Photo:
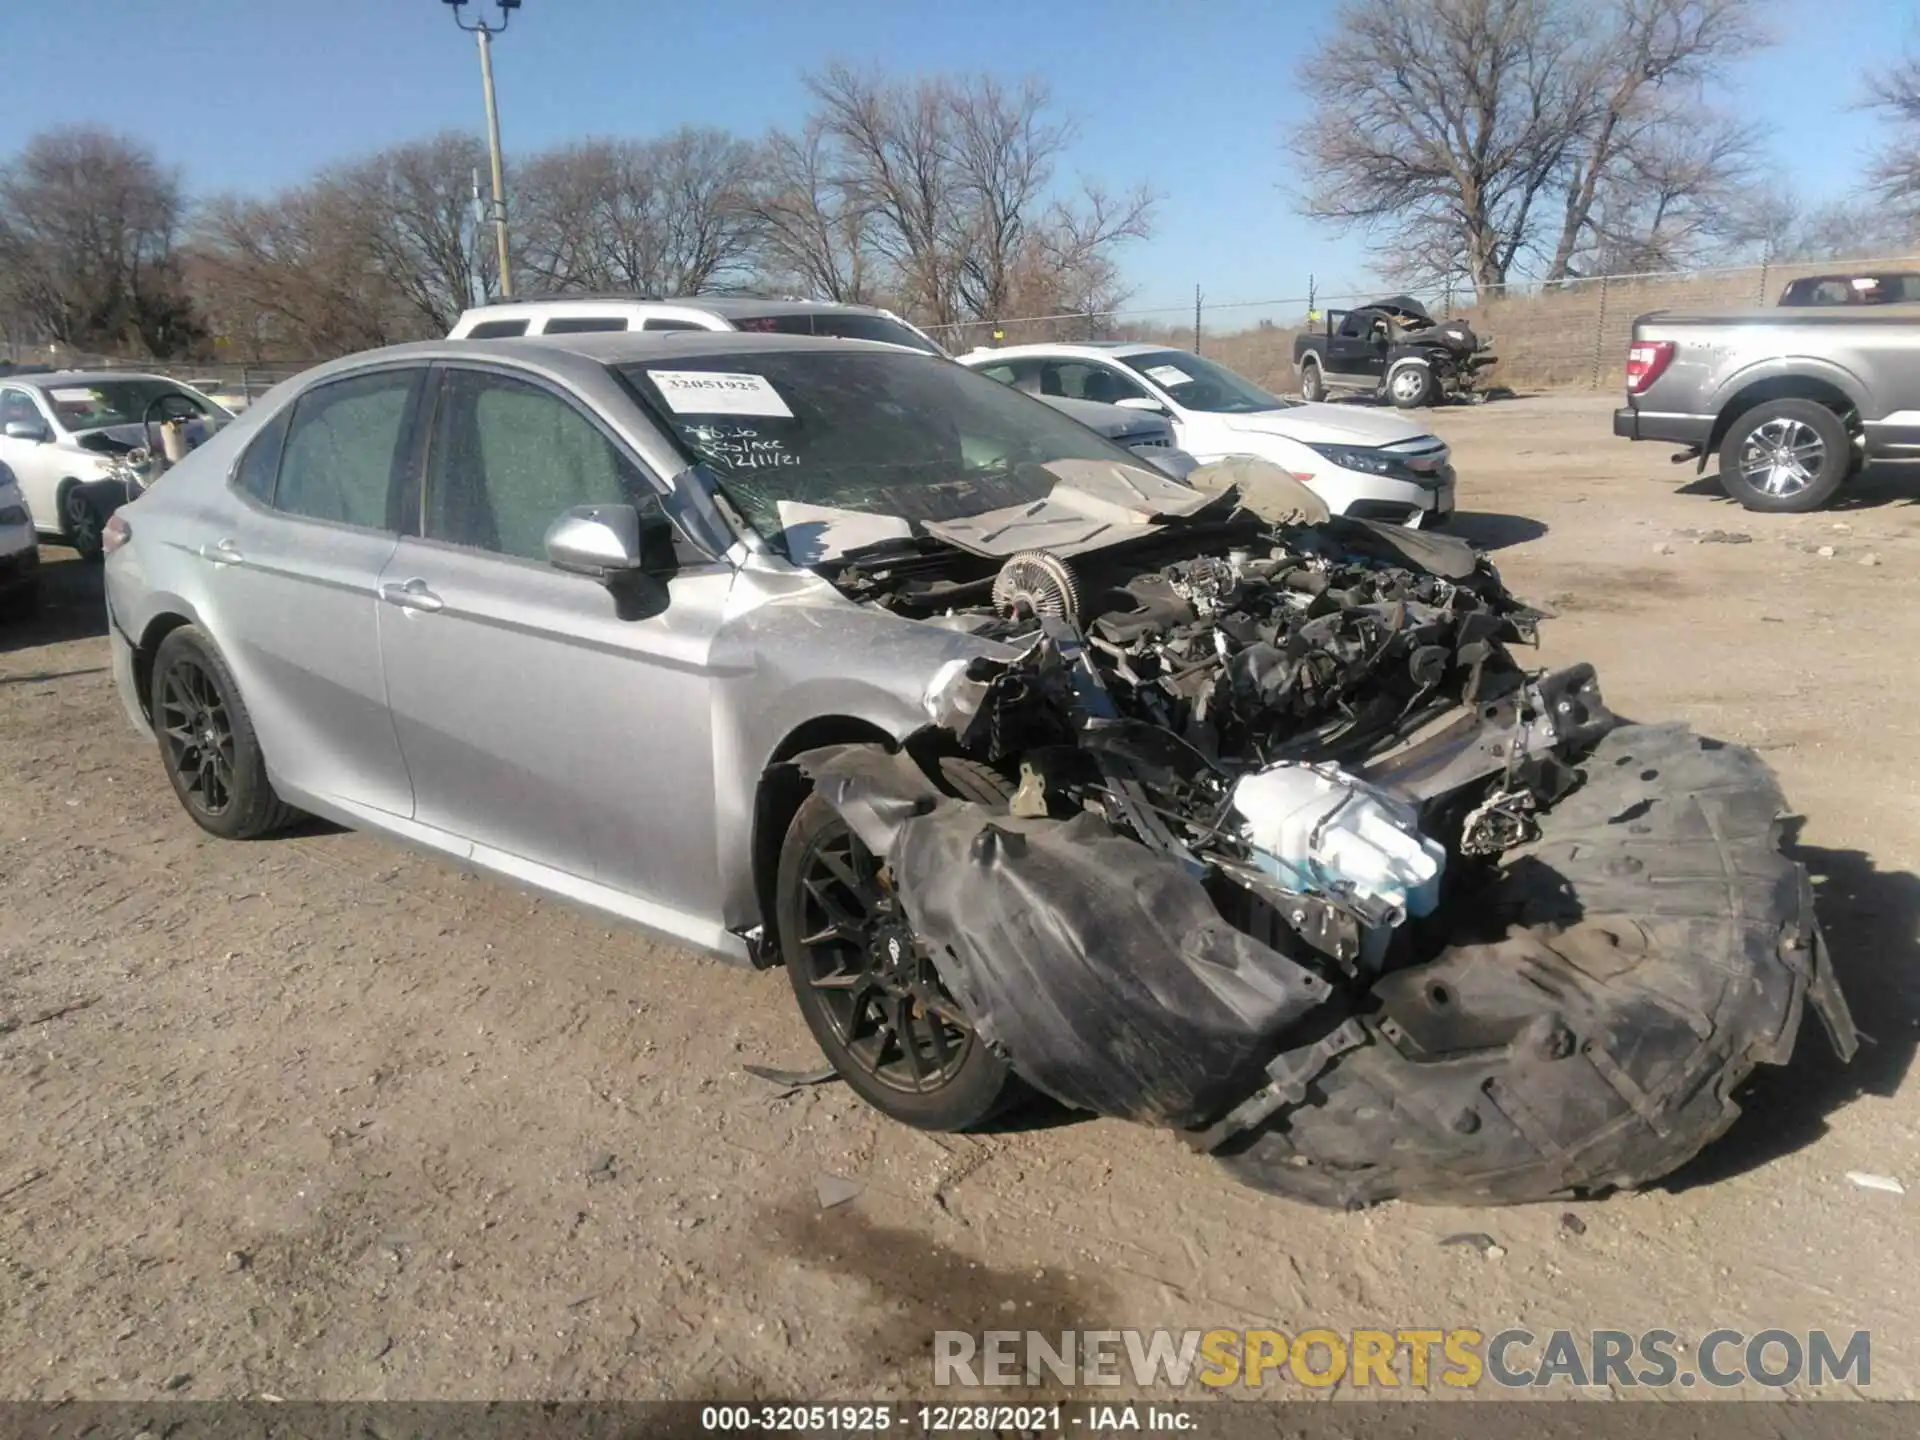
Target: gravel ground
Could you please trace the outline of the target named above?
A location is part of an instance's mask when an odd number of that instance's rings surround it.
[[[348,1398],[926,1396],[933,1329],[1527,1327],[1873,1331],[1872,1395],[1920,1395],[1915,1087],[1905,1081],[1920,1031],[1920,715],[1908,690],[1920,596],[1920,476],[1877,475],[1831,512],[1795,518],[1747,515],[1650,447],[1612,440],[1603,398],[1548,396],[1436,414],[1462,471],[1462,531],[1493,549],[1512,588],[1555,609],[1542,660],[1594,660],[1614,708],[1635,718],[1677,718],[1766,751],[1797,807],[1838,969],[1870,1044],[1842,1071],[1811,1024],[1792,1067],[1763,1077],[1734,1131],[1668,1185],[1600,1202],[1477,1212],[1390,1205],[1358,1216],[1317,1212],[1238,1188],[1165,1135],[1111,1121],[1043,1117],[1004,1134],[934,1137],[886,1123],[836,1085],[784,1090],[742,1070],[818,1063],[783,977],[714,965],[362,836],[320,826],[253,846],[214,842],[188,823],[112,695],[96,571],[50,549],[46,612],[0,636],[0,1080],[14,1101],[0,1109],[0,1397]],[[1851,1170],[1902,1178],[1908,1194],[1859,1188]],[[823,1208],[822,1182],[861,1187],[852,1202]],[[1498,1250],[1439,1243],[1463,1231],[1489,1234]]]

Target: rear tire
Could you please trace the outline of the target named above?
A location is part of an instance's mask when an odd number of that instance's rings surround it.
[[[1327,389],[1319,362],[1310,357],[1301,362],[1299,392],[1302,400],[1312,403],[1324,401],[1327,396]]]
[[[1515,1203],[1643,1185],[1672,1171],[1727,1129],[1740,1112],[1732,1093],[1757,1063],[1784,1064],[1790,1055],[1820,947],[1782,943],[1815,934],[1803,871],[1779,850],[1782,793],[1754,751],[1701,739],[1681,726],[1621,726],[1582,765],[1586,783],[1540,818],[1541,836],[1507,855],[1484,909],[1474,905],[1480,936],[1451,945],[1434,961],[1384,976],[1346,1038],[1304,1087],[1304,1098],[1216,1152],[1235,1177],[1263,1190],[1342,1209],[1398,1198],[1441,1204]]]
[[[1768,401],[1741,414],[1729,430],[1720,450],[1720,479],[1728,495],[1750,510],[1765,513],[1805,513],[1822,507],[1855,468],[1853,439],[1840,416],[1824,405],[1803,398]]]
[[[262,837],[290,825],[301,813],[280,799],[272,787],[258,739],[236,682],[220,653],[197,627],[183,626],[168,633],[158,646],[152,669],[150,713],[163,764],[183,808],[201,828],[224,839],[249,840]]]

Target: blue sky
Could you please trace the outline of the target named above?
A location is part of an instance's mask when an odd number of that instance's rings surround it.
[[[533,149],[580,134],[654,134],[687,122],[753,135],[795,119],[805,106],[800,73],[836,57],[905,74],[961,69],[1044,76],[1081,131],[1067,166],[1119,186],[1145,180],[1162,195],[1154,237],[1130,252],[1136,307],[1190,307],[1196,282],[1210,303],[1302,296],[1310,273],[1324,295],[1367,286],[1370,267],[1365,238],[1337,236],[1290,213],[1284,132],[1304,110],[1292,84],[1295,65],[1327,21],[1324,7],[1295,0],[1111,0],[1096,6],[1012,0],[527,0],[495,52],[505,148]],[[473,42],[456,31],[442,0],[5,0],[6,103],[0,106],[0,155],[13,153],[32,131],[58,123],[94,122],[137,136],[183,170],[194,191],[272,189],[322,165],[446,127],[481,127],[481,99]],[[1858,93],[1859,69],[1920,38],[1908,0],[1776,0],[1774,26],[1783,43],[1741,68],[1736,92],[1771,123],[1779,176],[1813,199],[1838,198],[1855,188],[1875,127],[1846,103]]]

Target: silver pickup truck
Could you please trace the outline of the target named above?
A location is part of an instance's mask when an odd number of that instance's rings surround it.
[[[1750,510],[1793,513],[1816,510],[1869,459],[1920,459],[1920,303],[1870,307],[1758,309],[1716,312],[1653,312],[1636,318],[1627,364],[1627,405],[1614,413],[1614,434],[1630,439],[1663,441],[1688,447],[1675,461],[1718,459],[1720,479],[1728,494]]]

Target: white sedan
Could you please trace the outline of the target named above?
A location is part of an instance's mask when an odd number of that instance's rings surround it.
[[[1203,464],[1240,454],[1278,464],[1314,489],[1335,513],[1412,526],[1443,524],[1455,509],[1455,477],[1446,443],[1395,413],[1278,398],[1215,362],[1187,352],[1137,341],[1018,345],[977,350],[958,358],[960,363],[1043,399],[1059,396],[1160,413],[1173,425],[1179,448]]]

